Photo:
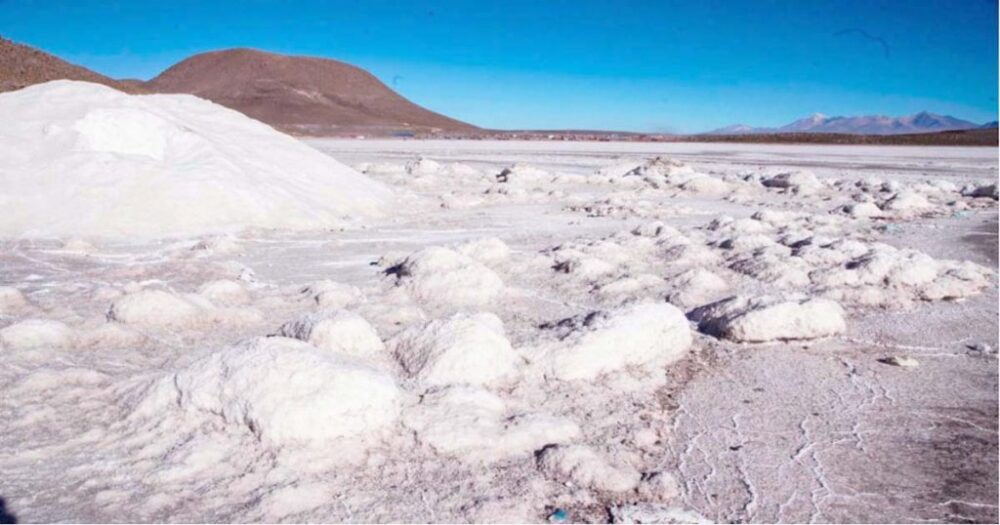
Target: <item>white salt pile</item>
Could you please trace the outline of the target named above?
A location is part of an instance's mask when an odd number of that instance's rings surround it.
[[[137,411],[138,416],[162,414],[163,410],[182,410],[193,418],[202,418],[253,433],[259,440],[276,446],[291,445],[299,446],[322,445],[347,438],[370,440],[381,430],[392,425],[398,416],[401,393],[391,376],[352,359],[288,338],[272,337],[257,339],[210,354],[174,375],[166,378],[144,399]]]
[[[188,95],[129,95],[101,85],[71,81],[55,81],[0,95],[0,207],[5,210],[0,226],[1,236],[35,236],[156,237],[236,230],[248,227],[295,229],[321,229],[345,224],[381,213],[392,195],[388,189],[314,149],[257,121],[213,103]]]

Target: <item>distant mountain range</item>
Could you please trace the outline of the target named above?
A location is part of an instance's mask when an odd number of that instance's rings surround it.
[[[922,112],[914,115],[897,117],[877,115],[872,116],[832,117],[817,113],[777,128],[755,127],[739,124],[714,130],[706,133],[712,135],[741,135],[797,133],[823,133],[873,135],[890,135],[923,133],[997,127],[997,121],[981,125],[949,116],[933,114],[928,112]]]
[[[566,130],[546,132],[506,132],[483,129],[428,110],[406,99],[363,69],[331,59],[282,55],[249,49],[232,49],[194,55],[172,66],[152,80],[113,79],[65,61],[45,52],[0,38],[0,93],[52,80],[67,79],[101,83],[129,93],[186,93],[209,99],[285,131],[303,135],[430,136],[464,136],[471,137],[521,134],[530,138],[552,136],[607,140],[609,136],[623,141],[647,135],[616,132],[579,132]],[[912,116],[896,117],[877,116],[835,117],[815,114],[778,128],[754,127],[740,124],[715,130],[699,136],[744,136],[801,133],[855,135],[899,135],[975,129],[997,129],[997,122],[979,125],[952,117],[923,112]]]

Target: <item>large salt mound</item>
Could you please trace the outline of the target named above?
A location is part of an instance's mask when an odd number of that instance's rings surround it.
[[[236,230],[247,227],[290,229],[319,229],[342,225],[362,217],[378,215],[390,199],[390,190],[300,142],[242,114],[189,95],[129,95],[101,85],[72,81],[55,81],[0,95],[0,207],[5,211],[0,226],[0,236],[39,236],[156,237]]]

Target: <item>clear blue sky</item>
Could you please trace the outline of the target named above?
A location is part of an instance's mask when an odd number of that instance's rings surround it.
[[[848,0],[823,2],[816,0],[567,1],[473,0],[415,2],[367,0],[340,1],[170,0],[0,0],[0,35],[40,48],[113,77],[150,78],[176,61],[196,52],[239,46],[336,58],[364,67],[409,98],[429,108],[483,126],[499,128],[573,128],[697,132],[735,123],[776,126],[817,111],[828,114],[911,114],[925,109],[979,122],[997,119],[997,0]]]

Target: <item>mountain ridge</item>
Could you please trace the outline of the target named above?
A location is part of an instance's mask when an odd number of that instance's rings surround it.
[[[814,114],[779,127],[755,127],[742,124],[737,124],[716,129],[704,134],[712,135],[782,134],[787,133],[829,133],[871,135],[884,135],[926,133],[972,129],[983,127],[990,127],[989,123],[982,125],[945,115],[940,115],[923,111],[917,114],[894,117],[883,115],[843,116],[829,116],[819,113]]]
[[[76,80],[102,84],[129,93],[141,93],[146,91],[140,86],[130,85],[100,74],[30,46],[22,44],[0,37],[0,92],[14,91],[32,85],[55,80]]]
[[[475,131],[477,127],[434,112],[415,104],[391,89],[366,70],[340,61],[318,57],[284,55],[250,48],[235,48],[196,54],[178,62],[141,86],[151,92],[193,94],[234,109],[285,131],[306,135],[323,135],[341,133],[438,133]]]

